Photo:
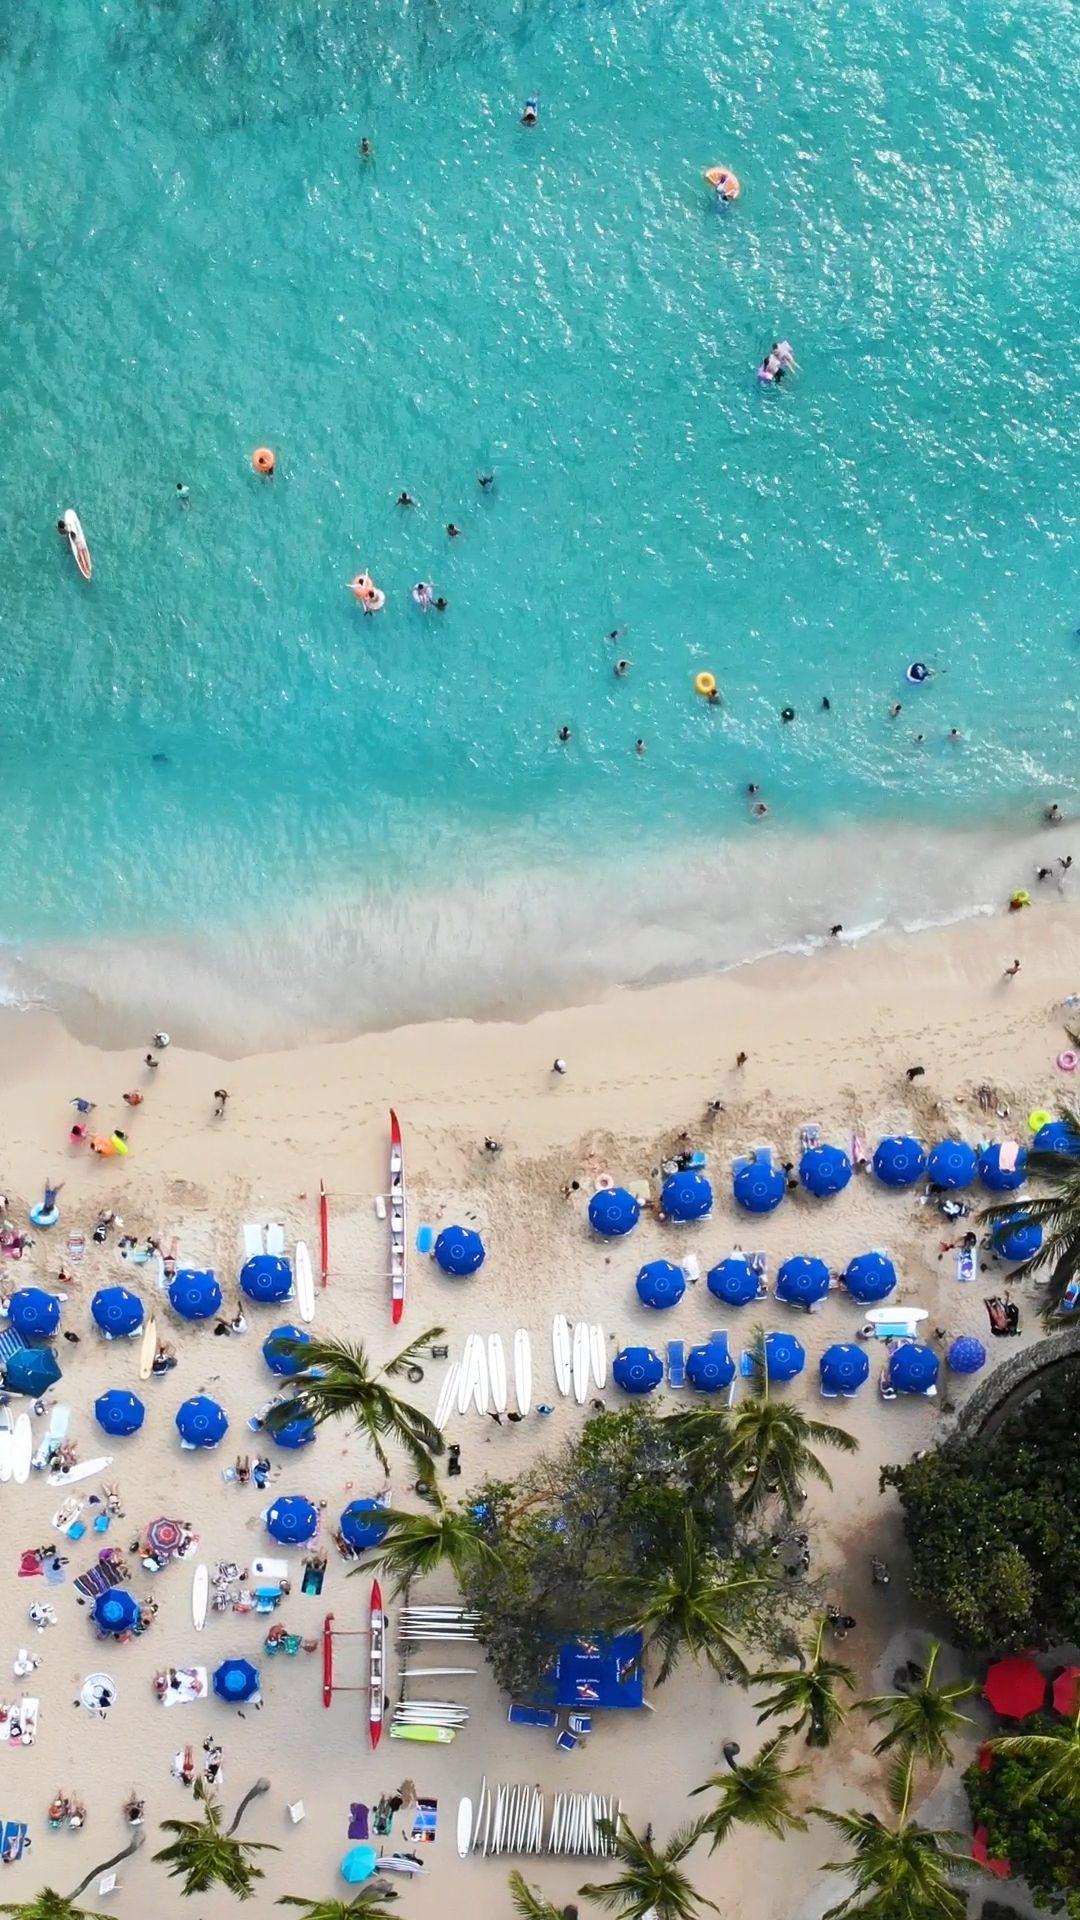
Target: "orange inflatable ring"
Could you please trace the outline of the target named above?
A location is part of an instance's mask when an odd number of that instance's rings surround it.
[[[741,187],[738,177],[728,168],[721,166],[714,166],[705,171],[704,177],[707,183],[715,189],[722,199],[728,201],[735,201],[740,197]]]
[[[269,477],[274,473],[276,463],[275,456],[272,450],[266,447],[257,447],[251,457],[251,463],[255,471],[261,475]]]
[[[359,601],[365,602],[375,590],[373,581],[368,574],[361,572],[349,584],[350,590]]]

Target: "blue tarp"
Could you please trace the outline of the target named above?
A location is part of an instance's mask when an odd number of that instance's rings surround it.
[[[760,1288],[759,1276],[746,1259],[740,1256],[730,1256],[708,1271],[706,1282],[709,1292],[732,1307],[744,1305],[758,1298]]]
[[[926,1167],[926,1158],[920,1143],[911,1136],[892,1136],[882,1140],[874,1151],[873,1168],[877,1177],[882,1183],[892,1187],[903,1187],[913,1184],[922,1177]]]
[[[704,1218],[711,1212],[713,1204],[713,1192],[711,1184],[704,1174],[694,1169],[686,1169],[669,1176],[663,1183],[661,1198],[662,1211],[675,1223],[687,1223]]]
[[[266,1512],[266,1528],[272,1539],[284,1544],[303,1544],[312,1539],[318,1530],[319,1520],[318,1510],[308,1498],[297,1495],[288,1495],[275,1500]]]
[[[281,1351],[279,1343],[287,1341],[309,1344],[312,1336],[305,1330],[289,1324],[284,1324],[272,1330],[263,1342],[262,1351],[264,1359],[271,1371],[280,1376],[289,1377],[302,1370],[305,1364],[303,1357],[293,1357]]]
[[[863,1305],[884,1300],[897,1286],[896,1270],[891,1260],[880,1251],[871,1251],[855,1257],[851,1260],[843,1276],[845,1286],[855,1300]]]
[[[635,1227],[640,1216],[640,1205],[636,1198],[624,1188],[615,1187],[599,1190],[591,1197],[588,1207],[589,1224],[595,1232],[606,1237],[615,1237],[627,1234]]]
[[[8,1319],[8,1324],[26,1339],[49,1338],[59,1327],[61,1316],[61,1303],[56,1297],[37,1287],[29,1286],[18,1290],[11,1295]]]
[[[783,1199],[786,1191],[786,1178],[782,1169],[772,1163],[770,1155],[764,1154],[760,1157],[737,1162],[733,1178],[733,1196],[736,1202],[747,1211],[760,1214],[774,1210]]]
[[[96,1325],[105,1333],[113,1337],[127,1337],[136,1332],[143,1325],[144,1309],[141,1301],[126,1289],[118,1285],[105,1287],[96,1292],[91,1302],[91,1314]]]
[[[711,1338],[708,1342],[692,1347],[686,1356],[685,1367],[686,1376],[695,1390],[709,1393],[723,1390],[731,1384],[735,1377],[735,1363],[728,1350],[727,1337]]]
[[[1006,1262],[1018,1262],[1030,1258],[1041,1249],[1043,1238],[1043,1228],[1022,1211],[1018,1211],[994,1227],[992,1235],[992,1246],[995,1253]]]
[[[849,1156],[842,1149],[830,1144],[824,1143],[803,1151],[799,1166],[799,1178],[805,1189],[815,1197],[827,1197],[844,1189],[852,1177],[852,1168]]]
[[[170,1302],[174,1310],[184,1319],[197,1320],[207,1318],[218,1312],[222,1303],[222,1291],[213,1272],[181,1268],[177,1272],[168,1289]]]
[[[953,1190],[965,1188],[973,1182],[976,1170],[976,1157],[974,1149],[965,1142],[949,1139],[934,1146],[928,1157],[926,1170],[928,1180],[940,1189]]]
[[[562,1645],[536,1695],[535,1704],[566,1709],[608,1709],[641,1708],[644,1704],[643,1635],[639,1630],[613,1636],[579,1637]]]
[[[986,1364],[987,1350],[983,1343],[974,1336],[958,1336],[948,1348],[946,1359],[950,1370],[964,1374],[971,1374],[977,1372]]]
[[[445,1273],[455,1277],[465,1277],[477,1271],[485,1259],[485,1248],[480,1235],[471,1229],[456,1225],[443,1229],[437,1236],[434,1247],[434,1258]]]
[[[134,1433],[142,1427],[145,1417],[144,1403],[135,1395],[126,1389],[112,1388],[101,1395],[95,1402],[95,1416],[103,1431],[113,1436],[126,1436]]]
[[[26,1394],[37,1398],[62,1378],[62,1371],[52,1348],[25,1348],[12,1354],[5,1364],[4,1373],[5,1386],[12,1392]]]
[[[821,1356],[819,1364],[822,1389],[828,1393],[847,1394],[855,1392],[868,1378],[870,1367],[868,1355],[862,1347],[844,1343],[836,1343],[827,1348]]]
[[[1012,1169],[1001,1166],[1001,1146],[996,1142],[978,1154],[978,1171],[980,1180],[987,1189],[994,1192],[1016,1191],[1027,1178],[1027,1150],[1021,1146],[1017,1152],[1015,1165]]]
[[[805,1351],[800,1342],[792,1335],[777,1331],[770,1331],[765,1334],[764,1340],[766,1368],[769,1379],[781,1381],[790,1380],[802,1372],[805,1365]]]
[[[240,1275],[240,1287],[247,1297],[257,1304],[278,1304],[292,1294],[292,1271],[289,1261],[282,1256],[264,1253],[252,1256],[244,1262]]]
[[[96,1595],[91,1611],[91,1619],[100,1632],[115,1634],[129,1632],[139,1617],[139,1604],[131,1594],[119,1586]]]
[[[681,1268],[668,1261],[658,1260],[647,1263],[639,1270],[636,1280],[637,1295],[644,1305],[656,1309],[665,1309],[677,1305],[685,1293],[685,1279]]]
[[[824,1298],[830,1289],[830,1272],[825,1262],[815,1257],[797,1256],[783,1262],[777,1274],[776,1297],[790,1304],[808,1308]]]
[[[231,1658],[222,1662],[214,1672],[212,1682],[215,1693],[224,1700],[232,1704],[242,1704],[256,1695],[260,1689],[259,1671],[248,1660],[241,1658]]]
[[[898,1391],[908,1393],[924,1393],[936,1382],[939,1371],[938,1355],[931,1349],[918,1343],[906,1342],[893,1350],[889,1360],[889,1382]]]
[[[377,1517],[383,1512],[382,1503],[372,1498],[360,1498],[352,1500],[341,1514],[339,1525],[341,1534],[347,1545],[358,1552],[372,1548],[384,1538],[387,1531],[387,1522]]]
[[[184,1402],[176,1413],[175,1423],[182,1440],[192,1446],[206,1448],[217,1445],[228,1431],[229,1423],[225,1412],[214,1400],[202,1395],[194,1395]]]
[[[642,1394],[650,1392],[658,1385],[663,1377],[663,1363],[655,1352],[645,1346],[635,1346],[623,1350],[616,1355],[612,1367],[612,1374],[616,1384],[624,1391],[631,1394]]]

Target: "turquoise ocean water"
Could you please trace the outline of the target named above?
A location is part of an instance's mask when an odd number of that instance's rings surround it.
[[[736,959],[845,925],[944,917],[990,898],[1008,833],[1050,797],[1078,801],[1078,303],[1080,58],[1071,3],[624,1],[406,0],[327,5],[310,0],[26,0],[0,23],[0,125],[4,173],[0,493],[0,924],[12,994],[90,995],[105,1007],[216,1004],[236,1032],[260,1001],[285,1030],[524,1003],[587,979],[634,979]],[[792,340],[802,372],[778,393],[759,390],[753,366],[775,336]],[[96,570],[85,587],[53,529],[65,505],[81,512]],[[364,620],[345,585],[365,565],[388,595],[384,613]],[[737,169],[743,197],[725,214],[700,179],[716,160]],[[420,577],[448,596],[448,612],[422,616],[408,596]],[[704,667],[722,684],[724,709],[706,709],[691,684]],[[742,790],[759,780],[771,814],[751,825]],[[903,685],[913,656],[941,670],[923,690]],[[279,456],[270,485],[248,466],[260,442]],[[536,131],[517,123],[527,94],[541,97]]]

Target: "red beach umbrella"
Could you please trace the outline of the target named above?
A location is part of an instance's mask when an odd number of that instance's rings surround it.
[[[988,1670],[984,1686],[984,1695],[994,1711],[1004,1718],[1022,1719],[1042,1708],[1046,1698],[1046,1679],[1031,1660],[1022,1655],[1012,1655],[995,1662]]]
[[[989,1857],[987,1842],[987,1828],[983,1825],[976,1829],[973,1836],[971,1853],[974,1860],[983,1865],[997,1878],[1002,1879],[1010,1876],[1012,1864],[1007,1860]]]
[[[1075,1717],[1080,1703],[1078,1696],[1078,1681],[1080,1681],[1080,1667],[1072,1666],[1065,1668],[1054,1680],[1051,1691],[1054,1710],[1064,1717],[1071,1718]]]

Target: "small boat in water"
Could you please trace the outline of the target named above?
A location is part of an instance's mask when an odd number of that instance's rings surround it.
[[[92,560],[79,518],[74,509],[69,508],[65,510],[58,524],[58,530],[67,538],[71,551],[82,576],[89,581],[92,575]]]
[[[407,1211],[402,1138],[400,1125],[396,1113],[390,1109],[390,1184],[388,1197],[390,1234],[390,1272],[393,1324],[399,1324],[403,1314],[406,1291],[406,1253]]]

